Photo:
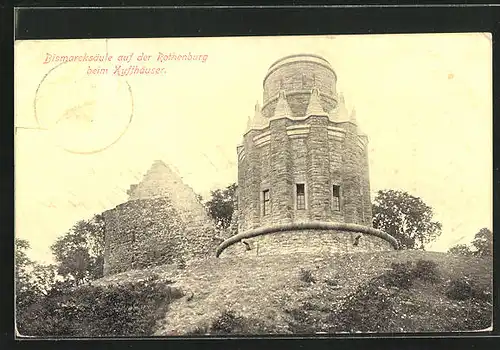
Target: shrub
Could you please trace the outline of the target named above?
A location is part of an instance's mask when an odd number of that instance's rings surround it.
[[[276,329],[272,326],[268,326],[261,320],[250,317],[246,317],[238,314],[231,310],[226,310],[218,317],[212,321],[210,329],[209,331],[206,327],[197,327],[192,334],[204,334],[208,333],[217,334],[263,334],[276,333]]]
[[[285,311],[290,317],[288,321],[288,329],[294,334],[312,334],[316,332],[317,326],[314,318],[308,316],[308,312],[317,308],[308,302],[304,302],[301,306],[297,308],[293,308],[285,309]]]
[[[143,336],[152,334],[158,318],[163,316],[169,303],[173,300],[181,297],[182,293],[178,290],[152,279],[148,279],[142,282],[111,286],[85,286],[71,290],[59,290],[38,301],[25,310],[19,313],[17,323],[19,331],[22,335],[39,336],[94,337],[107,336]]]
[[[181,259],[177,264],[178,269],[182,269],[181,270],[185,269],[187,265],[185,260],[183,259]]]
[[[487,302],[492,302],[492,296],[491,292],[487,290],[483,290],[478,288],[474,288],[476,289],[473,289],[473,297],[476,299]]]
[[[414,269],[413,270],[413,275],[418,278],[424,281],[434,282],[438,281],[440,276],[437,263],[433,261],[420,259],[418,260]]]
[[[209,328],[206,326],[196,326],[192,331],[187,334],[192,335],[205,335],[209,333]]]
[[[489,302],[491,301],[491,292],[482,288],[474,281],[467,277],[463,277],[452,280],[448,285],[445,294],[449,299],[463,301],[463,300],[474,299]]]
[[[213,332],[218,333],[228,333],[241,332],[243,327],[243,321],[241,317],[237,315],[234,311],[230,310],[226,310],[217,318],[212,322],[211,328]]]
[[[408,289],[413,284],[413,280],[414,276],[411,262],[404,263],[391,263],[391,270],[387,272],[384,276],[385,281],[387,285],[405,289]]]
[[[328,278],[324,280],[325,284],[331,287],[338,287],[338,283],[335,279],[331,278]]]
[[[314,305],[314,304],[309,301],[304,301],[301,306],[301,309],[306,310],[314,310],[318,308]]]
[[[445,293],[448,298],[454,300],[466,300],[472,298],[473,295],[472,286],[467,278],[461,278],[459,279],[455,279],[450,282],[447,288]]]
[[[301,269],[299,273],[299,279],[304,282],[309,283],[315,283],[316,281],[316,280],[311,271],[306,269]]]
[[[404,263],[391,263],[391,269],[382,277],[387,285],[405,289],[407,289],[411,287],[415,279],[419,279],[423,281],[436,282],[440,277],[437,263],[433,261],[420,259],[416,263],[414,267],[411,261],[408,261]]]

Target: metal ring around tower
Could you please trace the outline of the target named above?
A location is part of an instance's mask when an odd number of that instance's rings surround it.
[[[281,224],[254,229],[234,235],[221,243],[216,250],[216,257],[219,257],[222,252],[228,247],[246,238],[250,238],[279,232],[288,231],[315,230],[334,230],[352,232],[357,232],[374,236],[386,240],[393,246],[395,250],[399,250],[399,245],[396,239],[390,235],[380,230],[369,227],[351,223],[329,222],[323,222],[317,221],[315,222],[307,222],[299,223]]]

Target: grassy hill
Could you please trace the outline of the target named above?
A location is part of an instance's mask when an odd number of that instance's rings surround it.
[[[492,259],[456,256],[443,253],[415,251],[394,251],[366,253],[310,255],[306,254],[267,256],[224,257],[195,262],[182,268],[164,266],[144,271],[132,271],[94,281],[96,286],[106,286],[149,279],[163,281],[179,292],[180,297],[171,300],[167,308],[156,315],[156,322],[151,331],[154,335],[215,334],[276,334],[366,332],[427,332],[484,330],[492,325]]]

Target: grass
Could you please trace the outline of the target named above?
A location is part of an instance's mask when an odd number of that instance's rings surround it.
[[[492,260],[488,258],[460,257],[443,253],[416,251],[393,251],[351,254],[336,254],[312,255],[305,253],[291,255],[230,257],[213,258],[192,263],[183,270],[155,270],[164,278],[171,279],[176,287],[181,288],[186,296],[174,301],[158,326],[154,335],[211,334],[308,334],[320,332],[433,332],[479,330],[489,327],[491,319]],[[473,282],[475,296],[458,300],[446,296],[453,283],[465,278]],[[132,275],[120,278],[136,278]]]

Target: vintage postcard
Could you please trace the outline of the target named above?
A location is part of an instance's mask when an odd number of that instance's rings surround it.
[[[492,171],[492,39],[489,33],[364,35],[64,40],[15,41],[15,245],[16,331],[18,337],[110,337],[263,335],[452,332],[475,332],[492,330]]]

